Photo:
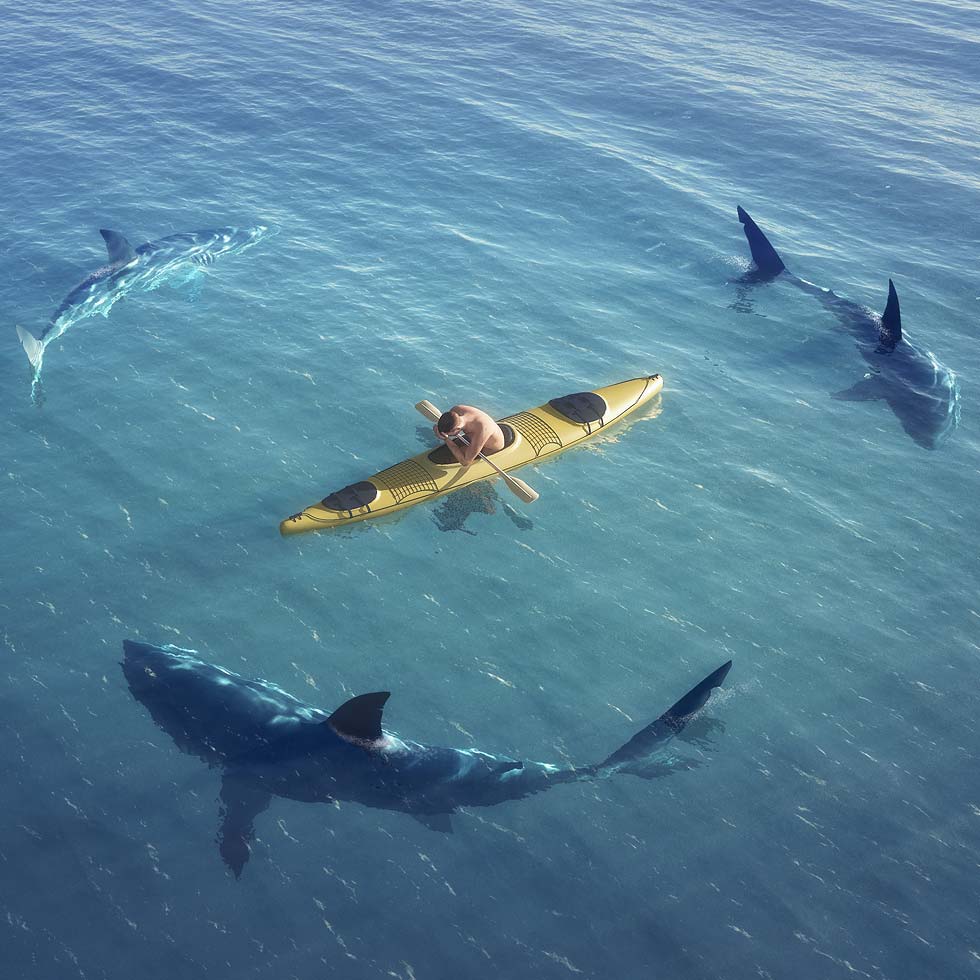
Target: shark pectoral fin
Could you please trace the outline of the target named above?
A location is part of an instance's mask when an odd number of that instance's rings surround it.
[[[220,796],[222,821],[218,833],[217,841],[222,860],[238,879],[251,853],[250,844],[254,836],[254,818],[267,808],[271,800],[270,794],[245,775],[232,772],[223,774]]]
[[[416,812],[412,812],[411,816],[432,831],[450,834],[454,833],[454,830],[451,819],[451,814],[447,812],[430,813]]]
[[[126,238],[120,233],[106,229],[99,229],[106,244],[110,264],[127,264],[137,258],[136,253]]]
[[[648,755],[682,730],[693,715],[703,707],[708,700],[712,691],[723,683],[732,665],[732,661],[728,661],[701,681],[655,721],[639,732],[595,768],[599,770],[622,764]]]
[[[849,401],[868,401],[882,399],[886,397],[883,383],[878,375],[868,375],[850,388],[836,393],[832,393],[831,397],[836,400]]]
[[[22,327],[18,326],[16,328],[17,334],[28,357],[35,375],[39,373],[41,367],[44,349],[44,344]]]
[[[331,728],[341,737],[360,744],[378,742],[382,737],[381,723],[384,705],[390,696],[390,692],[375,692],[354,697],[343,704],[323,723]]]

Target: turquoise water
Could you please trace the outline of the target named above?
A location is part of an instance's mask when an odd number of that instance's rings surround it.
[[[771,977],[970,977],[980,972],[980,781],[976,768],[980,431],[975,410],[980,22],[973,4],[949,2],[638,3],[628,2],[150,3],[126,6],[97,2],[5,7],[0,281],[3,456],[0,920],[6,977]],[[676,753],[701,764],[664,779],[611,778],[456,816],[454,835],[437,834],[401,813],[276,801],[258,820],[254,856],[237,882],[216,851],[218,774],[178,750],[130,694],[119,667],[123,638],[176,644],[329,710],[360,691],[392,690],[385,724],[411,739],[551,762],[597,762],[728,657],[734,670]],[[657,371],[667,379],[660,411],[522,475],[542,496],[527,508],[500,487],[333,534],[279,538],[280,518],[417,450],[426,431],[413,403],[469,401],[501,416],[569,392]],[[732,283],[749,265],[735,205],[749,209],[795,273],[879,312],[892,276],[908,333],[960,377],[962,424],[936,452],[914,444],[885,403],[833,400],[867,370],[853,342],[819,303],[783,281],[746,290]],[[29,369],[13,324],[39,332],[71,288],[106,261],[98,228],[119,229],[135,244],[195,229],[264,224],[278,231],[243,255],[228,256],[76,324],[45,353],[42,405],[32,405]]]

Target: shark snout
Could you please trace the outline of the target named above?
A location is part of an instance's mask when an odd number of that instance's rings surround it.
[[[158,651],[158,648],[151,644],[133,640],[127,639],[123,640],[125,658],[135,658],[146,657]]]
[[[264,238],[273,236],[279,232],[278,226],[261,224],[253,227],[249,231],[249,237],[252,242],[257,242]]]

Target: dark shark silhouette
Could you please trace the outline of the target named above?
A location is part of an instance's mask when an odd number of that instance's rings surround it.
[[[404,739],[382,729],[382,712],[390,693],[378,692],[353,697],[331,714],[302,703],[271,682],[246,678],[197,658],[196,652],[126,640],[122,666],[131,692],[180,749],[222,769],[221,824],[217,840],[222,858],[237,878],[249,858],[254,819],[268,807],[273,795],[308,802],[353,801],[365,806],[406,812],[436,831],[451,832],[451,816],[460,807],[488,806],[542,792],[554,786],[623,771],[644,775],[643,761],[681,731],[730,672],[731,660],[713,672],[658,718],[599,764],[572,767],[497,757],[477,750],[435,747]]]
[[[860,401],[881,400],[886,402],[908,435],[919,445],[928,449],[937,449],[960,422],[959,386],[955,373],[946,367],[929,351],[915,345],[903,331],[898,297],[893,282],[889,279],[887,305],[879,318],[861,306],[790,273],[766,236],[740,205],[737,209],[755,266],[738,281],[746,284],[763,283],[781,277],[819,300],[852,336],[871,371],[851,388],[832,395],[839,400]]]
[[[173,235],[133,247],[121,233],[106,229],[100,231],[107,248],[108,264],[99,268],[68,293],[38,338],[19,325],[16,332],[32,365],[32,393],[36,396],[46,347],[77,323],[97,313],[106,316],[117,301],[132,291],[155,289],[179,270],[209,265],[222,256],[241,253],[269,234],[269,227],[257,226],[250,228],[226,227]]]

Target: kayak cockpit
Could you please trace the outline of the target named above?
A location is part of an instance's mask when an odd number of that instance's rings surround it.
[[[428,460],[439,466],[459,465],[448,446],[443,445],[438,447],[428,454]],[[517,435],[513,427],[506,423],[499,423],[504,439],[504,446],[495,452],[502,452],[514,444]],[[493,456],[494,452],[485,455]]]

